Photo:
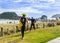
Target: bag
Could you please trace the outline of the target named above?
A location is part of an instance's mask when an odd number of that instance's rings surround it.
[[[20,21],[18,25],[18,30],[22,30],[21,29],[23,25]]]

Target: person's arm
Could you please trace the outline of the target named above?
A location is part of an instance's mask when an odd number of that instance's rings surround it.
[[[22,22],[22,18],[21,17],[20,22]]]
[[[28,19],[26,19],[27,25],[28,23]]]
[[[34,20],[34,24],[36,22],[35,18]]]

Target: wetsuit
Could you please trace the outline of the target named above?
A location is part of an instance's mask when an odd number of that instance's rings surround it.
[[[32,29],[32,25],[35,31],[35,19],[31,19],[31,25],[30,30]]]
[[[21,21],[23,25],[21,29],[22,39],[24,36],[24,34],[26,22],[26,18],[24,16],[23,18],[22,16]]]

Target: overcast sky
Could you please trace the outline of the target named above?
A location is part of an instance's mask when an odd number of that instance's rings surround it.
[[[42,15],[48,15],[46,16],[50,17],[55,14],[60,14],[60,0],[0,0],[0,13],[8,11],[11,12],[11,11],[15,12],[19,15],[21,15],[21,13],[27,13],[28,15],[28,17],[32,17],[37,18],[41,16]]]

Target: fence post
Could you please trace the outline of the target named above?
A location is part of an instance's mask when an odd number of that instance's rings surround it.
[[[45,24],[43,22],[43,28],[45,28]]]
[[[36,24],[36,28],[38,28],[38,24]]]
[[[18,31],[18,26],[16,26],[16,34]]]
[[[53,24],[53,28],[55,26],[54,22]]]
[[[7,31],[8,35],[10,35],[10,32],[8,28]]]
[[[4,36],[4,32],[2,26],[1,29],[1,36]]]

